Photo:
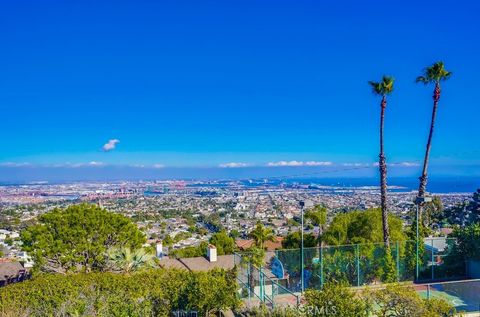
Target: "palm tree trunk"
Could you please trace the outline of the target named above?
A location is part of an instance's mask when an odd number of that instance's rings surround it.
[[[433,108],[430,129],[426,149],[423,165],[422,174],[419,179],[420,181],[418,193],[418,197],[423,198],[425,197],[427,181],[428,178],[427,173],[428,166],[432,139],[438,104],[440,97],[441,92],[439,83],[437,82],[435,86],[433,97]],[[419,218],[421,218],[423,209],[423,204],[419,204]]]
[[[381,109],[380,132],[380,150],[379,161],[381,196],[381,207],[382,215],[383,235],[385,246],[389,247],[389,230],[388,221],[387,198],[387,171],[386,160],[384,152],[384,142],[383,138],[384,130],[384,124],[385,110],[387,103],[384,95],[381,102]]]

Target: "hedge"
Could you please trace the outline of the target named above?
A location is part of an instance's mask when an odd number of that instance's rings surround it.
[[[207,272],[192,272],[181,270],[153,269],[127,275],[111,273],[94,273],[69,275],[51,274],[41,275],[31,280],[0,288],[0,311],[3,316],[110,316],[168,316],[173,310],[195,310],[201,315],[227,308],[235,308],[240,304],[236,294],[237,286],[234,271],[214,270]]]

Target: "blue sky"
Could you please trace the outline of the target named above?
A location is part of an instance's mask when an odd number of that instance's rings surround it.
[[[221,168],[236,166],[236,170],[263,167],[285,172],[286,165],[316,171],[372,164],[378,157],[379,100],[370,93],[367,81],[389,74],[396,78],[396,87],[387,108],[385,133],[387,158],[402,176],[418,174],[418,162],[422,159],[430,117],[432,88],[413,84],[423,67],[442,59],[453,73],[452,79],[444,84],[432,150],[432,169],[439,174],[479,175],[480,151],[477,140],[479,132],[478,72],[480,68],[479,2],[423,1],[382,2],[342,1],[86,1],[3,1],[0,10],[0,107],[2,118],[0,144],[0,180],[41,170],[41,177],[57,173],[70,173],[74,169],[100,169],[111,165],[136,169]],[[110,140],[117,140],[109,152],[101,149]]]

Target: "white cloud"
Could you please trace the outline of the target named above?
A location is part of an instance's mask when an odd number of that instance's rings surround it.
[[[309,161],[305,162],[305,165],[308,166],[330,166],[334,163],[326,161],[325,161]]]
[[[396,167],[416,167],[420,166],[420,164],[416,162],[409,162],[405,161],[407,162],[391,163],[387,163],[387,166]],[[378,164],[380,163],[376,162],[371,165],[378,167],[380,165]]]
[[[219,167],[224,168],[239,168],[248,167],[249,165],[250,164],[239,162],[230,162],[228,163],[224,163],[219,165]]]
[[[31,164],[27,162],[2,162],[4,163],[0,163],[0,166],[5,167],[19,167],[30,166]]]
[[[105,164],[106,163],[96,161],[92,161],[88,163],[88,166],[104,166]]]
[[[162,164],[154,164],[152,167],[158,169],[163,168],[166,166]]]
[[[102,149],[106,152],[114,150],[117,144],[121,142],[117,139],[110,139],[107,143],[103,145]]]
[[[72,167],[76,168],[81,167],[98,167],[105,166],[106,164],[102,162],[96,161],[89,161],[91,162],[83,163],[75,163],[73,164],[69,163],[62,165],[65,167]],[[56,166],[60,167],[59,165]]]
[[[393,163],[389,165],[393,166],[408,167],[416,167],[420,166],[420,164],[416,162],[401,162],[399,163]]]
[[[302,161],[298,161],[292,160],[294,161],[285,161],[271,162],[267,163],[267,166],[272,167],[276,167],[291,166],[295,167],[300,166],[330,166],[334,164],[332,162],[324,161],[308,161],[306,162]]]
[[[343,163],[342,166],[351,167],[359,167],[370,166],[370,164],[368,163]]]

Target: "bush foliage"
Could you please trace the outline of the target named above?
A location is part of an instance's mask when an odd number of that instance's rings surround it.
[[[198,311],[199,315],[204,315],[221,309],[238,307],[238,300],[236,294],[237,286],[234,271],[214,270],[207,272],[192,272],[181,270],[154,269],[131,274],[97,273],[64,275],[56,274],[43,274],[32,280],[21,283],[13,284],[0,289],[0,311],[2,316],[110,316],[168,316],[172,311],[180,309]]]

